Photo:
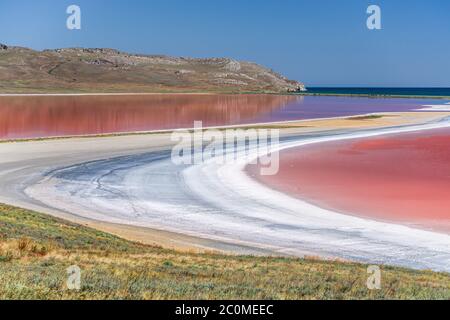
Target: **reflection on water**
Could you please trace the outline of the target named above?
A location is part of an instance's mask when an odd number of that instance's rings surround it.
[[[381,99],[330,97],[305,97],[266,95],[221,95],[157,94],[152,95],[46,96],[0,96],[0,139],[7,139],[92,134],[156,130],[192,127],[194,121],[203,121],[203,126],[214,126],[316,118],[342,116],[384,111],[403,111],[410,110],[432,102],[425,100],[401,99]]]
[[[297,97],[268,95],[164,95],[95,96],[56,96],[0,97],[0,138],[6,139],[106,133],[154,130],[192,127],[195,120],[202,120],[204,126],[228,125],[246,123],[259,116],[285,106],[289,103],[296,101]]]

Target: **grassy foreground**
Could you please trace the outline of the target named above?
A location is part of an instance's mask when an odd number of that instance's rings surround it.
[[[382,267],[382,290],[367,290],[367,266],[358,264],[338,262],[328,262],[311,259],[300,259],[221,255],[210,253],[200,254],[174,251],[127,241],[109,234],[34,212],[0,204],[0,299],[415,299],[450,299],[450,275],[425,271],[415,271],[390,267]],[[66,269],[72,265],[78,265],[82,271],[80,291],[68,290]]]

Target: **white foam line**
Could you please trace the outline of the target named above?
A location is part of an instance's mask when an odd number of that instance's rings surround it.
[[[416,109],[416,110],[421,111],[450,111],[450,102],[449,102],[445,104],[427,105],[423,105],[423,108]]]
[[[248,216],[266,221],[273,221],[275,215],[277,223],[315,230],[312,234],[307,232],[289,234],[289,230],[284,230],[284,238],[290,238],[291,244],[285,247],[286,252],[297,252],[292,246],[292,241],[302,241],[309,244],[309,249],[318,252],[322,250],[338,255],[351,256],[367,261],[380,261],[413,267],[425,266],[439,270],[450,271],[450,236],[438,233],[410,228],[406,226],[375,221],[343,214],[321,208],[301,200],[293,198],[270,188],[250,178],[245,172],[246,164],[228,164],[218,168],[213,164],[189,167],[184,173],[185,180],[192,190],[217,206],[232,211],[246,210]],[[318,143],[371,137],[389,134],[394,134],[450,127],[450,123],[443,123],[401,128],[388,129],[377,132],[351,134],[335,137],[327,137],[281,144],[278,148],[272,149],[272,152]],[[245,195],[244,203],[237,198],[230,195]],[[346,235],[343,238],[335,235],[335,231]],[[333,241],[341,242],[341,245],[332,246]],[[362,237],[355,237],[351,233],[359,233]],[[259,157],[255,151],[254,157]],[[201,181],[207,181],[206,185]]]

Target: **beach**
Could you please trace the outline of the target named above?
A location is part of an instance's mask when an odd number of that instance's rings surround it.
[[[131,239],[149,243],[196,250],[217,250],[226,252],[302,256],[308,255],[358,261],[365,261],[436,270],[448,270],[447,250],[448,236],[441,234],[394,224],[384,223],[343,215],[307,204],[267,188],[252,179],[248,180],[242,167],[206,165],[183,167],[173,166],[168,152],[173,144],[168,133],[117,136],[55,139],[0,144],[1,166],[0,202],[40,211],[87,225]],[[383,135],[383,129],[393,132],[429,130],[447,124],[442,122],[450,114],[413,112],[349,118],[306,120],[297,122],[270,124],[271,128],[280,127],[282,135],[282,148],[289,148],[298,144],[369,135]]]
[[[66,94],[34,95],[0,95],[0,140],[27,139],[72,136],[118,134],[191,128],[194,121],[202,121],[203,127],[219,127],[293,121],[355,116],[364,114],[390,112],[413,112],[427,105],[439,105],[442,101],[430,99],[381,99],[338,97],[308,97],[292,95],[246,94],[235,95],[193,94],[79,94],[70,95]]]

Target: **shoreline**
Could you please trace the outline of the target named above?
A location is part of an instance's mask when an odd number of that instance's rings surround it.
[[[323,260],[317,257],[300,258],[246,255],[232,255],[215,252],[198,252],[173,250],[131,242],[107,233],[35,212],[0,204],[0,231],[4,236],[0,244],[1,249],[9,254],[3,254],[0,266],[2,277],[3,289],[0,293],[1,299],[44,299],[48,300],[73,299],[135,299],[140,300],[163,299],[250,299],[271,297],[276,300],[295,299],[413,299],[419,296],[428,299],[448,299],[450,295],[450,274],[445,272],[421,271],[380,265],[383,271],[383,286],[379,291],[367,290],[367,264],[354,263],[340,260]],[[55,283],[66,283],[66,266],[75,264],[81,268],[84,278],[87,274],[90,286],[82,291],[55,290]],[[342,283],[353,283],[352,288],[342,291]],[[26,248],[18,245],[25,240],[27,244]],[[306,289],[300,291],[288,289],[293,287]],[[17,283],[21,284],[21,290],[17,293]],[[276,275],[280,281],[272,281]],[[134,290],[128,290],[132,283]],[[205,287],[209,290],[198,290]],[[148,283],[152,284],[149,291]]]
[[[203,119],[205,129],[234,128],[248,128],[258,126],[287,125],[322,119],[338,119],[374,116],[398,112],[429,112],[420,108],[438,103],[428,99],[415,101],[373,100],[364,99],[353,101],[342,98],[331,99],[319,98],[308,100],[298,95],[252,95],[248,94],[230,95],[217,95],[206,93],[194,93],[160,94],[150,93],[146,94],[136,93],[84,93],[80,94],[8,95],[0,96],[4,128],[0,142],[9,141],[25,141],[79,137],[92,137],[163,133],[176,130],[187,130],[192,129],[193,122],[198,119]],[[242,108],[243,112],[234,109],[244,104],[250,104],[248,108]],[[166,109],[161,102],[166,100],[172,108]],[[175,116],[180,111],[184,116],[181,120]],[[431,112],[444,111],[436,109]]]
[[[397,117],[389,117],[378,119],[351,120],[347,119],[320,120],[310,121],[317,126],[312,128],[303,126],[298,128],[291,128],[284,129],[281,127],[283,133],[287,135],[302,133],[306,134],[316,132],[319,134],[324,131],[335,130],[339,128],[352,128],[356,130],[367,128],[378,128],[388,126],[402,125],[426,123],[450,115],[449,113],[432,114],[428,113],[405,113],[401,114],[396,114]],[[78,149],[77,145],[81,145],[93,143],[96,141],[105,141],[94,138],[89,139],[72,139],[67,145],[67,141],[51,141],[29,142],[32,150],[35,146],[39,150],[53,145],[53,150],[58,153],[61,152],[60,148],[62,147],[70,149],[70,153]],[[158,144],[158,138],[162,143],[163,141],[162,137],[165,135],[157,135],[150,137],[143,135],[139,135],[132,137],[117,137],[105,138],[107,143],[106,143],[99,148],[105,148],[105,150],[110,150],[110,146],[116,144],[121,146],[124,141],[132,142],[145,141],[145,144],[150,143],[154,146]],[[131,234],[130,230],[137,230],[134,228],[140,228],[142,227],[137,227],[118,225],[114,225],[122,234],[114,233],[128,238],[135,238],[140,234],[138,232]],[[107,156],[102,156],[101,151],[98,155],[90,155],[82,161],[82,159],[74,159],[65,165],[70,165],[70,162],[74,164],[86,162],[88,158],[95,159],[103,159]],[[21,150],[20,144],[4,144],[3,147],[7,146],[16,150]],[[284,254],[290,255],[291,253],[287,251],[283,251],[275,250],[277,255]],[[153,233],[153,238],[159,238],[158,234]],[[114,157],[109,151],[108,153],[108,158]],[[150,233],[152,233],[152,229],[144,229]],[[139,237],[149,237],[141,233]],[[270,251],[265,250],[266,254],[270,254]],[[193,247],[197,250],[199,247],[198,245]],[[50,209],[44,207],[45,212]],[[129,152],[125,152],[122,154],[129,154]],[[169,237],[174,235],[168,233]],[[217,243],[217,240],[210,240]],[[57,167],[61,167],[61,165],[55,165]],[[211,245],[207,243],[205,247]],[[212,249],[217,249],[217,245]],[[234,242],[237,246],[241,245]],[[13,204],[10,201],[6,203]],[[68,145],[72,145],[73,149]],[[101,228],[100,224],[97,228]],[[97,149],[95,153],[99,152]],[[202,239],[198,241],[205,241]],[[232,249],[231,252],[236,251]],[[5,186],[6,188],[10,186]],[[42,211],[42,209],[37,211]]]
[[[344,154],[350,153],[348,145],[373,141],[377,139],[389,141],[410,137],[432,137],[445,130],[447,138],[449,133],[450,123],[447,119],[447,124],[443,126],[438,125],[422,128],[406,127],[384,132],[381,128],[379,133],[360,135],[356,133],[352,136],[335,139],[331,138],[325,138],[309,143],[295,145],[280,149],[280,156],[285,155],[290,160],[285,163],[284,171],[280,178],[260,176],[257,172],[261,168],[257,165],[247,165],[244,170],[252,179],[273,190],[293,197],[318,208],[325,209],[331,212],[384,223],[401,225],[415,229],[448,235],[450,235],[449,223],[450,218],[441,220],[434,216],[429,216],[433,213],[432,205],[428,204],[426,208],[421,209],[422,214],[429,210],[430,214],[415,216],[414,213],[417,208],[409,208],[390,216],[386,213],[395,208],[395,204],[391,203],[392,208],[387,207],[378,213],[373,213],[374,203],[370,206],[370,199],[361,200],[364,205],[358,209],[349,209],[356,199],[338,202],[334,196],[343,190],[328,191],[328,195],[325,195],[326,186],[338,183],[340,189],[342,181],[338,178],[328,181],[328,177],[334,175],[329,172],[323,176],[312,178],[307,174],[308,170],[316,171],[323,165],[317,165],[320,161],[320,157],[326,157],[329,150],[337,151],[339,145]],[[303,175],[297,176],[295,171],[288,174],[289,170],[297,166],[296,160],[305,167]],[[348,164],[344,161],[344,170],[348,170],[344,176],[352,175],[353,169],[357,171],[358,164],[354,163],[347,168]],[[305,191],[308,187],[298,189],[297,181],[303,181],[307,187],[309,182],[314,186],[309,192]],[[364,179],[364,184],[355,190],[370,189],[371,185],[363,186],[368,183]],[[332,160],[327,166],[332,167],[339,155],[333,154]],[[314,151],[314,157],[308,158],[307,162],[303,163],[298,159],[303,159]],[[383,188],[388,187],[390,181],[383,180]],[[366,168],[365,171],[375,169],[377,162],[371,164],[371,169]],[[392,194],[388,194],[385,202],[391,201]],[[350,199],[348,194],[340,194],[345,199]],[[426,194],[425,190],[415,192],[418,194]],[[376,199],[376,191],[369,194]],[[318,181],[326,181],[322,186]],[[313,162],[318,167],[311,167]],[[383,202],[383,199],[378,199],[378,203]],[[352,176],[352,180],[358,179],[356,174],[356,178]],[[360,197],[364,199],[364,192]],[[423,164],[425,160],[421,160]],[[400,196],[402,200],[404,196]],[[409,219],[405,219],[408,215]]]
[[[380,94],[362,94],[340,93],[319,93],[299,92],[254,92],[250,91],[248,92],[244,91],[240,92],[236,91],[225,92],[217,91],[197,91],[172,91],[150,92],[83,92],[39,93],[35,92],[25,93],[0,93],[0,97],[22,97],[47,96],[51,97],[90,96],[118,96],[153,95],[269,95],[292,96],[330,96],[356,98],[387,99],[391,98],[395,99],[399,99],[403,98],[408,99],[428,99],[441,100],[450,99],[450,95],[424,95]]]
[[[427,115],[434,115],[438,117],[443,114],[450,114],[450,110],[426,110],[418,109],[416,110],[401,112],[385,112],[365,113],[348,116],[331,117],[307,119],[255,123],[218,126],[211,126],[201,127],[204,130],[249,129],[260,128],[275,129],[290,129],[313,128],[315,123],[341,121],[349,121],[361,122],[405,115]],[[28,138],[8,139],[0,139],[0,145],[4,143],[15,143],[60,140],[82,139],[103,138],[119,137],[142,136],[164,134],[169,134],[180,131],[192,131],[194,127],[181,128],[143,131],[118,132],[99,134],[70,135],[64,136],[48,136]]]
[[[304,93],[296,93],[291,95],[302,96],[331,96],[340,97],[359,98],[364,97],[362,98],[379,99],[391,99],[389,98],[398,99],[402,98],[407,99],[426,99],[445,100],[450,99],[450,94],[449,96],[431,95],[433,96],[423,95],[403,95],[395,94],[391,95],[365,94],[353,94],[331,93],[310,93],[306,92]]]
[[[367,120],[363,118],[376,116],[381,118],[391,116],[390,113],[383,113],[369,113],[350,116],[319,118],[310,119],[290,120],[271,122],[258,122],[247,124],[242,124],[219,126],[210,126],[202,127],[202,131],[209,130],[243,129],[266,128],[279,128],[284,129],[290,125],[295,125],[292,127],[297,128],[302,127],[294,124],[299,124],[319,121],[348,120]],[[97,138],[118,137],[129,136],[144,135],[169,134],[173,132],[186,131],[191,131],[195,129],[192,127],[186,127],[184,128],[179,128],[158,130],[140,131],[120,132],[116,132],[100,134],[69,135],[65,136],[48,136],[28,138],[8,139],[0,139],[0,143],[8,143],[29,142],[38,141],[57,140],[74,139],[81,138],[79,139]],[[446,112],[446,110],[432,110],[439,112]],[[414,113],[417,111],[411,111],[410,113]],[[392,112],[393,115],[396,112]]]

